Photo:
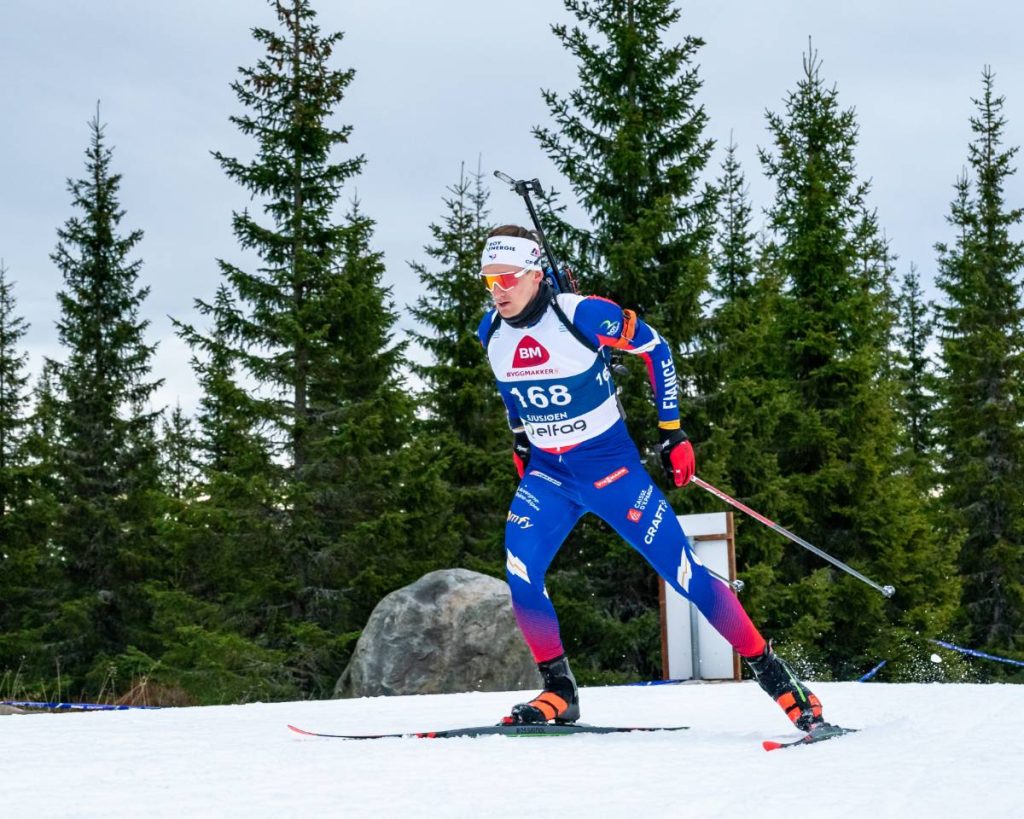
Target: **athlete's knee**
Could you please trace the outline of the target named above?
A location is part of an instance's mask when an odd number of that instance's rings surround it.
[[[712,577],[690,547],[688,539],[684,537],[679,540],[677,549],[670,550],[675,559],[669,560],[651,560],[664,579],[680,593],[692,600],[702,595],[708,587]]]
[[[521,558],[511,549],[506,546],[506,577],[513,594],[530,594],[533,590],[534,578],[531,574],[531,568],[527,562]],[[540,577],[536,579],[542,586],[544,578]],[[532,574],[541,574],[535,567]]]

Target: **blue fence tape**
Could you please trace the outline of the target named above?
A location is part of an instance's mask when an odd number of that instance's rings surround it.
[[[865,682],[871,680],[886,664],[888,660],[883,660],[859,679],[858,682]]]
[[[960,646],[942,640],[930,639],[930,643],[974,657],[996,661],[1017,666],[1024,667],[1024,661],[1001,657]],[[887,660],[883,660],[856,681],[861,682],[866,682],[870,680],[887,664]],[[654,680],[629,683],[629,685],[652,685],[675,684],[683,682],[685,680]]]
[[[1016,660],[997,656],[953,644],[945,641],[932,639],[930,642],[951,650],[957,651],[966,655],[991,660],[1005,663],[1017,666],[1024,667],[1024,661]]]
[[[157,710],[161,706],[118,705],[90,703],[52,702],[26,701],[4,701],[0,704],[14,707],[72,711],[110,711],[133,710]]]

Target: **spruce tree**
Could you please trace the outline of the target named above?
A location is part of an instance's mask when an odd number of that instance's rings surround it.
[[[514,471],[509,454],[510,435],[501,404],[495,397],[494,379],[476,331],[490,300],[478,274],[486,227],[488,193],[479,172],[468,176],[463,165],[458,181],[448,189],[443,220],[430,226],[433,243],[423,249],[431,264],[417,262],[412,265],[424,291],[410,312],[427,331],[413,333],[413,337],[430,355],[429,363],[413,366],[425,386],[419,397],[426,414],[418,426],[417,439],[429,444],[428,457],[446,498],[438,503],[446,510],[446,541],[442,550],[448,564],[496,574],[504,570],[502,540],[505,512],[502,502],[514,492]]]
[[[0,601],[0,671],[5,683],[5,690],[20,694],[21,690],[14,683],[15,676],[34,678],[41,671],[45,674],[45,664],[38,655],[39,627],[52,613],[46,605],[49,594],[43,579],[43,570],[46,563],[45,548],[34,520],[39,498],[35,497],[35,482],[28,452],[29,418],[27,412],[28,393],[27,354],[20,344],[29,326],[18,312],[13,283],[4,264],[0,259]]]
[[[700,299],[706,285],[709,243],[714,229],[714,188],[699,181],[714,144],[702,134],[708,118],[697,98],[701,83],[694,60],[703,40],[687,35],[678,44],[666,45],[667,32],[681,18],[673,0],[603,0],[593,3],[565,0],[565,6],[583,26],[552,25],[555,36],[578,61],[579,87],[563,97],[552,91],[542,92],[554,124],[533,129],[540,144],[567,181],[590,222],[589,226],[568,226],[566,238],[586,289],[611,298],[651,319],[681,350],[697,330]]]
[[[5,510],[0,522],[0,620],[0,675],[8,695],[32,699],[54,695],[55,678],[60,678],[61,660],[52,650],[55,637],[54,626],[64,588],[61,566],[52,548],[53,527],[58,515],[56,488],[52,467],[52,425],[52,404],[48,401],[50,372],[46,366],[32,392],[35,410],[23,416],[18,431],[18,447],[8,451],[7,467],[2,476],[6,487]]]
[[[180,336],[193,348],[192,366],[201,394],[194,424],[172,424],[167,438],[178,443],[167,451],[179,453],[165,467],[166,481],[183,492],[181,500],[170,499],[163,526],[174,547],[171,559],[173,582],[154,596],[157,619],[164,625],[160,681],[180,689],[188,701],[205,704],[294,698],[302,694],[281,644],[295,587],[283,564],[281,543],[285,527],[286,466],[275,460],[269,439],[266,402],[239,386],[237,355],[226,332],[224,317],[239,312],[226,284],[220,284],[211,303],[200,307],[214,322],[208,335],[176,321]]]
[[[765,350],[770,342],[780,294],[779,280],[752,227],[753,209],[749,200],[746,181],[736,155],[736,144],[729,142],[718,182],[718,228],[712,264],[711,312],[702,329],[701,343],[695,356],[696,390],[693,409],[699,423],[694,426],[698,463],[701,476],[757,509],[765,508],[781,494],[779,465],[772,445],[786,404],[775,384],[776,372]],[[751,612],[758,612],[771,594],[773,573],[784,551],[778,535],[738,513],[734,515],[739,573],[749,584],[742,600]]]
[[[17,312],[17,306],[7,268],[0,258],[0,527],[6,522],[8,513],[18,503],[18,471],[25,463],[23,444],[28,377],[26,371],[28,354],[20,348],[21,341],[28,329],[27,323]],[[0,542],[8,542],[8,538],[1,538]]]
[[[754,235],[751,229],[752,209],[748,199],[745,178],[736,156],[736,144],[729,143],[719,179],[718,226],[715,247],[712,255],[711,314],[701,327],[701,338],[695,358],[695,394],[694,407],[698,412],[700,432],[690,423],[700,447],[712,429],[719,428],[731,414],[729,393],[753,357],[757,344],[755,327],[760,314],[757,306],[758,266]]]
[[[431,363],[415,366],[415,372],[426,383],[420,399],[430,414],[427,428],[434,432],[453,430],[462,441],[477,441],[489,438],[490,428],[483,432],[475,426],[483,421],[482,415],[494,416],[489,407],[481,414],[477,395],[481,388],[493,393],[493,380],[476,336],[476,330],[482,315],[489,306],[489,298],[479,274],[480,258],[487,228],[487,200],[489,195],[480,172],[468,176],[463,165],[457,182],[447,189],[450,196],[443,198],[445,213],[441,223],[431,223],[430,230],[434,243],[425,247],[424,254],[441,268],[433,271],[423,261],[410,264],[423,290],[411,312],[418,322],[431,329],[430,334],[414,333],[413,338],[431,354]]]
[[[215,321],[209,336],[179,323],[179,333],[193,349],[192,365],[201,393],[196,419],[195,448],[199,476],[195,494],[185,508],[188,536],[182,561],[184,590],[200,598],[223,604],[225,619],[242,635],[255,636],[270,628],[280,580],[279,549],[284,467],[275,462],[267,436],[264,404],[239,386],[236,357],[227,335],[224,318],[238,311],[226,285],[219,285],[213,303],[200,309]]]
[[[243,68],[232,87],[247,112],[230,118],[243,133],[255,138],[255,156],[247,161],[215,153],[226,173],[259,201],[263,216],[236,212],[233,224],[240,245],[259,259],[255,273],[225,262],[220,263],[233,308],[199,302],[223,333],[241,384],[252,385],[253,429],[265,437],[268,452],[288,470],[276,507],[281,519],[275,566],[265,580],[264,606],[278,614],[265,632],[269,644],[288,650],[290,666],[307,693],[329,691],[344,661],[335,636],[362,627],[380,585],[356,582],[360,571],[377,578],[373,570],[413,548],[395,524],[385,525],[381,517],[393,512],[391,470],[408,433],[413,408],[398,375],[404,347],[393,340],[394,310],[382,281],[382,256],[371,249],[373,222],[354,205],[341,222],[335,213],[344,186],[361,171],[363,156],[335,159],[334,152],[347,143],[352,127],[331,124],[355,72],[330,66],[341,32],[322,36],[307,0],[271,3],[279,29],[254,28],[253,35],[265,52],[253,68]]]
[[[382,253],[371,248],[374,224],[354,201],[345,218],[345,231],[335,289],[325,308],[331,319],[331,343],[320,381],[311,393],[318,416],[317,468],[305,482],[317,494],[314,515],[327,527],[321,560],[327,560],[338,595],[334,604],[347,631],[360,629],[382,595],[414,580],[432,548],[429,527],[421,530],[413,519],[416,513],[436,517],[438,509],[415,510],[412,499],[417,494],[418,476],[406,468],[406,452],[414,419],[414,404],[404,379],[406,342],[394,340],[397,317],[390,290],[381,283],[385,271]],[[332,602],[323,594],[324,604]]]
[[[142,262],[130,258],[142,237],[142,231],[119,232],[124,213],[117,199],[121,177],[112,171],[112,158],[98,114],[91,121],[85,176],[67,183],[77,212],[58,231],[59,243],[51,257],[63,276],[64,288],[58,295],[61,311],[57,326],[60,341],[67,351],[66,360],[55,365],[56,465],[61,511],[55,534],[55,546],[64,565],[69,587],[61,618],[63,660],[73,674],[93,669],[90,685],[102,686],[108,658],[148,641],[148,612],[141,584],[160,572],[159,553],[153,529],[160,483],[154,426],[155,414],[147,405],[161,381],[151,380],[150,367],[155,347],[144,340],[148,322],[138,316],[150,289],[137,284]]]
[[[695,341],[700,322],[700,302],[706,286],[715,212],[714,187],[700,182],[713,146],[703,133],[708,117],[696,99],[701,86],[695,58],[704,41],[688,35],[677,42],[670,32],[681,16],[673,0],[565,0],[564,6],[580,24],[552,26],[555,36],[578,61],[579,86],[564,96],[548,90],[542,93],[551,115],[550,124],[533,129],[539,143],[569,184],[589,223],[577,227],[562,222],[549,231],[575,266],[585,292],[602,295],[638,312],[672,344],[681,385],[684,430],[691,420],[685,395],[692,368],[686,353]],[[559,608],[570,653],[595,667],[630,679],[659,673],[657,577],[609,528],[587,517],[576,530],[551,572],[551,590],[568,598]],[[656,439],[656,420],[643,363],[624,355],[627,371],[617,375],[630,433],[642,447]],[[673,503],[685,506],[688,496],[674,492]],[[652,460],[654,475],[661,475],[660,464]]]
[[[712,295],[722,303],[716,311],[720,337],[732,337],[734,330],[747,324],[749,317],[743,312],[748,306],[753,293],[757,273],[755,244],[756,236],[752,229],[752,207],[749,200],[747,183],[736,154],[738,147],[731,139],[722,166],[722,173],[718,181],[718,212],[717,251],[713,256],[715,279]]]
[[[913,264],[902,280],[897,300],[897,328],[893,353],[893,371],[898,387],[896,408],[902,435],[901,449],[903,466],[914,478],[921,492],[930,494],[937,486],[936,399],[936,380],[929,352],[934,333],[934,303],[925,298],[919,273]]]
[[[867,204],[868,185],[858,180],[855,165],[857,126],[853,110],[840,110],[837,89],[825,86],[815,51],[804,57],[804,75],[787,98],[785,114],[767,114],[774,149],[760,151],[765,171],[778,190],[769,214],[773,236],[772,261],[783,283],[774,337],[768,352],[775,364],[775,383],[785,407],[773,440],[785,494],[766,510],[812,542],[867,574],[897,587],[896,597],[889,602],[860,582],[825,567],[809,553],[787,545],[769,607],[768,629],[801,643],[809,655],[845,678],[868,668],[880,657],[889,657],[893,676],[911,672],[914,633],[936,634],[948,625],[956,596],[951,545],[933,531],[912,481],[896,469],[898,430],[893,404],[895,385],[888,375],[887,354],[891,331],[890,256]]]
[[[159,444],[161,471],[165,493],[173,500],[180,501],[189,497],[197,479],[194,451],[196,446],[192,420],[185,414],[179,402],[170,413],[162,418]]]
[[[202,334],[191,326],[175,321],[179,334],[193,350],[191,365],[201,392],[196,418],[196,456],[206,484],[221,474],[249,478],[259,475],[268,477],[274,474],[273,457],[263,429],[266,406],[238,383],[237,353],[228,334],[228,324],[239,310],[227,285],[221,282],[211,303],[197,302],[199,312],[214,321],[210,334]]]
[[[158,444],[161,486],[161,508],[157,522],[160,540],[168,550],[167,566],[169,585],[180,585],[190,569],[178,557],[182,549],[182,541],[186,536],[184,520],[192,503],[196,501],[200,475],[196,458],[197,443],[192,422],[178,403],[172,411],[161,418]]]
[[[1016,170],[1013,163],[1018,148],[1004,146],[1004,97],[994,95],[994,73],[987,67],[982,74],[982,96],[974,101],[977,111],[970,121],[974,137],[968,152],[969,171],[960,176],[948,220],[957,233],[954,243],[939,245],[939,286],[946,296],[938,311],[941,352],[940,415],[942,454],[942,501],[949,514],[949,527],[966,535],[959,565],[964,577],[963,605],[970,644],[1024,658],[1024,456],[1024,402],[1022,398],[1022,316],[1021,271],[1024,264],[1024,244],[1011,238],[1011,230],[1022,223],[1024,211],[1006,203],[1006,184]]]

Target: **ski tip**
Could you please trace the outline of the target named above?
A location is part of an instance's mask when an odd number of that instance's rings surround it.
[[[292,731],[298,734],[308,736],[315,736],[315,734],[287,723],[287,727]]]
[[[776,750],[784,746],[780,742],[766,740],[761,743],[765,751],[771,751]]]

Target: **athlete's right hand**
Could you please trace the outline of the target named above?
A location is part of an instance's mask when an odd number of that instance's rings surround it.
[[[522,479],[530,458],[530,443],[524,429],[520,427],[516,430],[513,430],[513,459],[519,478]]]

